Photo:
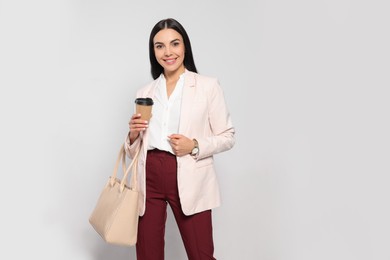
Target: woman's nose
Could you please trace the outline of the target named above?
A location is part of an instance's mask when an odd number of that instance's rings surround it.
[[[171,54],[171,52],[170,47],[166,47],[165,50],[164,55],[166,56],[170,56]]]

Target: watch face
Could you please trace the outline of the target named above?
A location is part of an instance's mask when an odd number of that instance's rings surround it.
[[[193,153],[193,155],[198,153],[199,149],[198,148],[194,148],[191,153],[192,155]]]

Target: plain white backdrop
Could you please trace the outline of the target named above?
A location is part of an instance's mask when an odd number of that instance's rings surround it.
[[[224,260],[390,260],[390,226],[389,191],[390,173],[390,90],[390,36],[390,4],[384,0],[296,0],[188,1],[62,0],[15,1],[0,0],[0,65],[1,165],[2,182],[1,195],[1,259],[112,260],[135,259],[134,248],[124,248],[105,244],[87,221],[101,189],[112,171],[118,150],[128,130],[127,122],[133,111],[133,101],[136,90],[151,80],[148,56],[148,39],[151,28],[160,19],[172,17],[180,21],[186,29],[191,39],[196,64],[201,74],[218,77],[223,88],[236,130],[236,145],[232,150],[216,156],[216,165],[222,190],[223,206],[214,210],[215,257]],[[166,233],[166,260],[185,260],[186,255],[175,223],[170,213]]]

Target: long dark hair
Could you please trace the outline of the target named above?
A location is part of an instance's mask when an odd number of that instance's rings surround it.
[[[151,67],[151,72],[153,79],[157,79],[163,71],[163,67],[160,65],[156,59],[154,51],[154,45],[153,40],[155,36],[160,30],[165,29],[172,29],[178,32],[182,37],[184,42],[185,50],[184,65],[187,70],[198,73],[194,61],[191,46],[190,40],[183,26],[179,22],[171,18],[167,18],[169,19],[164,19],[158,22],[153,28],[150,35],[149,42],[149,55]]]

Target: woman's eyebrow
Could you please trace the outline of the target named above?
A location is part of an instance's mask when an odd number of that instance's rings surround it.
[[[172,43],[176,41],[180,41],[180,38],[179,40],[178,38],[173,40],[169,43]],[[162,44],[162,45],[165,43],[159,42],[155,42],[154,45],[158,44]]]

